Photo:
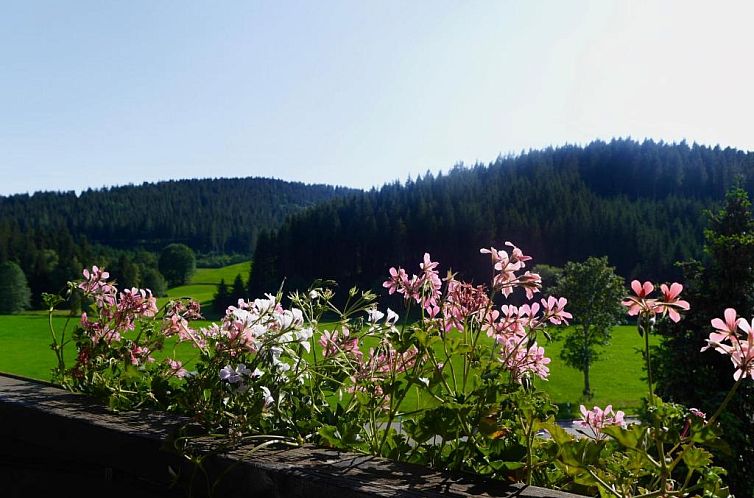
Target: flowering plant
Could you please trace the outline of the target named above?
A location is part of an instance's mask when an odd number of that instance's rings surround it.
[[[650,282],[634,281],[631,285],[634,294],[622,301],[629,316],[637,316],[637,330],[644,339],[644,357],[646,364],[648,396],[641,423],[627,424],[622,411],[614,412],[609,404],[604,410],[597,407],[590,411],[581,405],[582,420],[576,422],[586,437],[580,440],[571,439],[556,427],[548,427],[559,447],[557,461],[560,468],[574,479],[572,486],[582,486],[581,492],[596,488],[602,496],[628,497],[633,496],[693,496],[697,495],[726,497],[730,494],[723,481],[725,470],[713,464],[711,449],[722,447],[717,420],[750,367],[750,362],[746,360],[746,346],[735,330],[740,326],[745,332],[750,329],[744,319],[737,320],[735,310],[725,310],[725,320],[712,320],[713,331],[705,349],[712,347],[725,354],[730,354],[736,370],[733,377],[738,381],[711,419],[699,410],[663,401],[654,394],[649,336],[658,320],[666,317],[675,322],[681,320],[681,312],[689,310],[689,303],[679,298],[683,288],[679,283],[660,286],[661,297],[651,297],[656,287]]]
[[[531,258],[510,242],[503,251],[492,247],[480,252],[490,258],[492,279],[489,287],[464,282],[451,272],[441,279],[437,262],[425,253],[416,275],[393,266],[383,284],[388,294],[400,297],[405,309],[403,315],[379,306],[373,293],[349,290],[342,306],[336,306],[333,291],[327,282],[316,282],[306,292],[292,292],[285,301],[282,292],[230,306],[220,322],[199,328],[191,323],[201,317],[198,304],[189,300],[170,301],[160,310],[148,289],[118,290],[105,271],[96,267],[83,271],[84,280],[70,285],[69,291],[81,292],[92,304],[93,312],[84,313],[73,335],[77,356],[74,366],[66,368],[63,351],[66,340],[51,329],[58,365],[54,372],[56,379],[70,388],[105,398],[114,409],[154,406],[189,415],[212,433],[224,434],[229,442],[256,441],[261,445],[314,443],[448,469],[614,496],[686,495],[695,492],[720,496],[726,491],[720,477],[725,471],[712,465],[710,453],[699,446],[717,444],[716,414],[706,421],[703,413],[660,401],[653,393],[648,336],[656,320],[666,316],[677,322],[689,305],[680,298],[681,284],[661,285],[662,298],[651,298],[653,284],[632,282],[635,295],[623,301],[645,339],[649,394],[645,423],[628,425],[621,410],[581,407],[583,438],[575,438],[553,422],[557,409],[534,383],[548,380],[550,360],[540,342],[550,326],[568,325],[567,299],[552,297],[536,299],[542,279],[525,268]],[[752,326],[727,309],[724,320],[714,321],[708,347],[731,356],[739,382],[752,375]],[[179,342],[192,345],[191,366],[184,365],[175,352]],[[516,306],[508,300],[518,289],[523,293]],[[48,296],[51,311],[61,299]]]

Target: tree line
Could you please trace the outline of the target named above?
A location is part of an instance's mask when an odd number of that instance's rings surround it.
[[[160,287],[161,277],[158,266],[159,252],[170,243],[180,243],[205,256],[210,267],[234,254],[250,257],[260,230],[274,228],[293,212],[334,197],[351,193],[350,189],[325,185],[314,185],[261,178],[168,181],[83,191],[79,196],[72,192],[44,192],[0,197],[0,263],[12,262],[22,270],[31,292],[31,306],[41,306],[41,292],[58,291],[68,280],[77,278],[84,266],[105,265],[122,286]]]
[[[403,184],[397,182],[366,192],[336,198],[290,216],[278,230],[261,232],[255,248],[255,270],[249,281],[250,296],[276,290],[284,278],[289,288],[302,288],[316,278],[335,279],[344,289],[354,285],[377,290],[389,267],[400,265],[414,270],[426,250],[447,269],[459,268],[470,269],[462,277],[482,283],[488,279],[487,259],[478,257],[479,248],[511,241],[520,246],[539,263],[559,266],[591,256],[606,256],[624,278],[678,279],[681,275],[674,262],[702,256],[704,210],[719,202],[727,189],[737,181],[748,191],[754,190],[754,154],[728,148],[621,139],[608,142],[596,141],[586,146],[568,146],[531,151],[520,155],[500,157],[489,165],[456,166],[448,174],[428,174]]]

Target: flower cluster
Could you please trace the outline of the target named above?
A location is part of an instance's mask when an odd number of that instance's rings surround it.
[[[431,261],[430,253],[425,253],[420,268],[422,272],[418,277],[415,273],[410,279],[404,269],[391,267],[389,271],[390,278],[382,284],[388,290],[389,294],[398,293],[403,295],[405,300],[412,300],[421,305],[422,309],[432,318],[440,312],[439,302],[441,295],[442,282],[436,269],[439,263]]]
[[[718,352],[729,356],[735,368],[733,376],[737,380],[748,377],[754,380],[754,320],[750,322],[743,318],[738,318],[736,310],[732,308],[725,309],[723,320],[719,318],[712,319],[711,324],[715,331],[711,333],[706,341],[707,345],[703,347],[701,352],[711,348]]]
[[[501,355],[499,361],[504,364],[511,373],[513,379],[520,384],[527,373],[531,373],[539,377],[544,380],[548,380],[549,370],[547,366],[552,360],[545,356],[544,348],[533,342],[531,346],[527,348],[524,340],[520,340],[514,337],[502,340]],[[498,339],[499,343],[502,339]]]
[[[487,294],[487,290],[483,285],[475,286],[452,278],[448,280],[446,297],[442,310],[445,321],[445,332],[455,329],[459,331],[463,331],[467,321],[469,320],[479,323],[483,320],[491,306],[490,300]]]
[[[101,341],[108,343],[121,341],[122,335],[127,332],[134,330],[136,319],[154,317],[158,311],[155,298],[149,289],[127,289],[119,293],[114,285],[106,280],[110,274],[94,266],[91,271],[85,269],[83,273],[85,280],[77,286],[83,291],[84,296],[93,300],[96,307],[96,319],[91,320],[86,312],[82,313],[80,323],[81,327],[90,338],[95,346]]]
[[[587,410],[584,405],[580,405],[581,419],[573,423],[582,429],[591,431],[589,435],[597,439],[603,438],[602,429],[608,426],[619,426],[625,428],[627,425],[624,419],[625,413],[622,411],[613,412],[612,405],[607,405],[603,411],[597,405],[591,410]]]
[[[680,299],[680,294],[684,287],[678,283],[674,283],[669,287],[665,284],[660,285],[660,290],[662,294],[662,298],[652,298],[648,297],[654,292],[654,286],[651,282],[646,281],[642,284],[637,279],[631,282],[631,287],[635,295],[629,296],[621,303],[627,307],[629,316],[639,316],[647,318],[651,318],[657,315],[663,316],[668,315],[672,321],[677,322],[681,319],[679,310],[685,311],[689,310],[689,302]]]
[[[116,390],[122,389],[115,386],[120,375],[134,367],[141,371],[149,369],[166,378],[184,378],[188,373],[180,361],[168,357],[161,363],[157,363],[153,355],[163,347],[165,337],[189,328],[184,316],[190,319],[200,318],[199,303],[169,303],[162,327],[153,325],[159,312],[156,299],[149,289],[130,288],[119,291],[114,282],[108,280],[111,275],[103,269],[95,266],[82,272],[84,279],[76,285],[86,300],[93,302],[93,309],[83,312],[79,322],[80,326],[75,336],[78,351],[76,363],[69,372],[77,382],[102,383],[97,387]],[[130,384],[128,389],[148,389],[144,386],[138,387],[138,380],[131,374],[123,376]]]
[[[201,339],[198,344],[201,348],[207,339],[212,339],[215,348],[234,356],[244,353],[256,353],[265,349],[273,356],[279,358],[279,353],[272,349],[299,342],[308,352],[310,345],[309,339],[314,335],[312,329],[303,327],[304,322],[302,312],[296,308],[285,310],[274,295],[267,294],[265,299],[250,301],[239,300],[236,306],[229,306],[220,325],[214,324],[210,327],[199,331]]]
[[[353,357],[357,361],[361,361],[363,354],[359,349],[359,343],[358,339],[355,335],[351,335],[350,330],[344,326],[339,329],[335,329],[331,331],[324,330],[318,342],[322,349],[322,353],[324,357],[332,357],[341,353],[347,356]]]
[[[514,287],[524,287],[528,299],[532,298],[534,293],[538,292],[541,285],[541,278],[538,274],[527,271],[522,275],[515,274],[525,267],[525,262],[531,260],[530,256],[524,255],[520,249],[510,242],[505,242],[505,245],[511,248],[510,256],[506,250],[499,250],[493,247],[480,249],[480,253],[485,254],[490,254],[496,272],[493,278],[493,287],[494,291],[500,291],[504,296],[508,297],[513,291]]]
[[[448,277],[445,295],[443,298],[441,281],[436,270],[438,263],[431,261],[429,254],[425,254],[421,267],[423,271],[422,275],[409,278],[403,269],[390,268],[390,278],[382,284],[391,294],[397,292],[422,304],[430,319],[438,321],[442,332],[447,333],[454,329],[462,333],[468,326],[477,327],[484,331],[500,345],[499,360],[507,368],[515,382],[521,382],[529,373],[546,380],[549,373],[548,365],[551,360],[544,355],[544,349],[532,339],[533,335],[547,324],[567,324],[572,315],[565,310],[567,299],[551,297],[537,302],[517,306],[505,304],[496,310],[485,286],[474,285],[457,280],[452,276]],[[491,256],[493,268],[492,293],[500,292],[508,298],[516,288],[523,288],[528,299],[532,299],[541,286],[541,279],[539,275],[528,271],[521,273],[531,258],[510,242],[505,242],[511,252],[494,248],[482,248],[480,252]]]

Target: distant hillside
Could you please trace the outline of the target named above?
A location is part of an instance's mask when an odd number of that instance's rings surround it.
[[[429,175],[404,185],[390,184],[377,191],[360,193],[334,200],[291,216],[277,233],[260,235],[250,289],[255,294],[276,288],[284,277],[290,287],[302,287],[315,278],[332,278],[347,286],[378,287],[390,265],[402,265],[415,272],[422,254],[427,251],[447,269],[464,271],[464,277],[486,282],[490,274],[487,259],[479,256],[479,247],[500,246],[510,239],[535,258],[535,262],[561,265],[570,260],[582,260],[591,255],[607,255],[623,276],[665,279],[678,277],[675,261],[702,256],[703,210],[721,199],[738,176],[749,193],[754,188],[754,154],[731,149],[712,148],[695,145],[615,140],[608,143],[597,141],[584,147],[570,146],[534,151],[515,157],[501,157],[487,166],[456,167],[447,175]]]
[[[250,255],[260,230],[277,228],[289,215],[320,202],[355,192],[351,189],[321,185],[313,185],[262,178],[212,179],[171,181],[84,191],[78,196],[72,192],[50,192],[0,197],[0,261],[13,260],[21,266],[30,284],[35,304],[39,305],[41,292],[59,289],[68,279],[77,277],[83,265],[105,264],[122,284],[140,285],[147,281],[146,275],[156,268],[156,259],[153,253],[171,242],[181,242],[202,253]]]
[[[50,192],[0,197],[0,240],[16,227],[23,233],[33,230],[58,229],[66,230],[75,237],[86,237],[89,242],[124,248],[140,247],[159,248],[171,242],[182,242],[198,251],[225,253],[250,253],[259,230],[279,226],[287,216],[305,207],[354,191],[350,189],[325,185],[313,185],[263,178],[243,178],[239,179],[210,179],[170,181],[84,191],[78,196],[72,192]]]

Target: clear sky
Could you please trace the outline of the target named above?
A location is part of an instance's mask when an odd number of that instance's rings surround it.
[[[363,187],[451,168],[456,162],[489,162],[499,155],[533,148],[624,136],[716,144],[754,151],[754,2],[627,1],[325,1],[217,1],[0,1],[0,194],[49,190],[69,190],[174,178],[260,176]]]

